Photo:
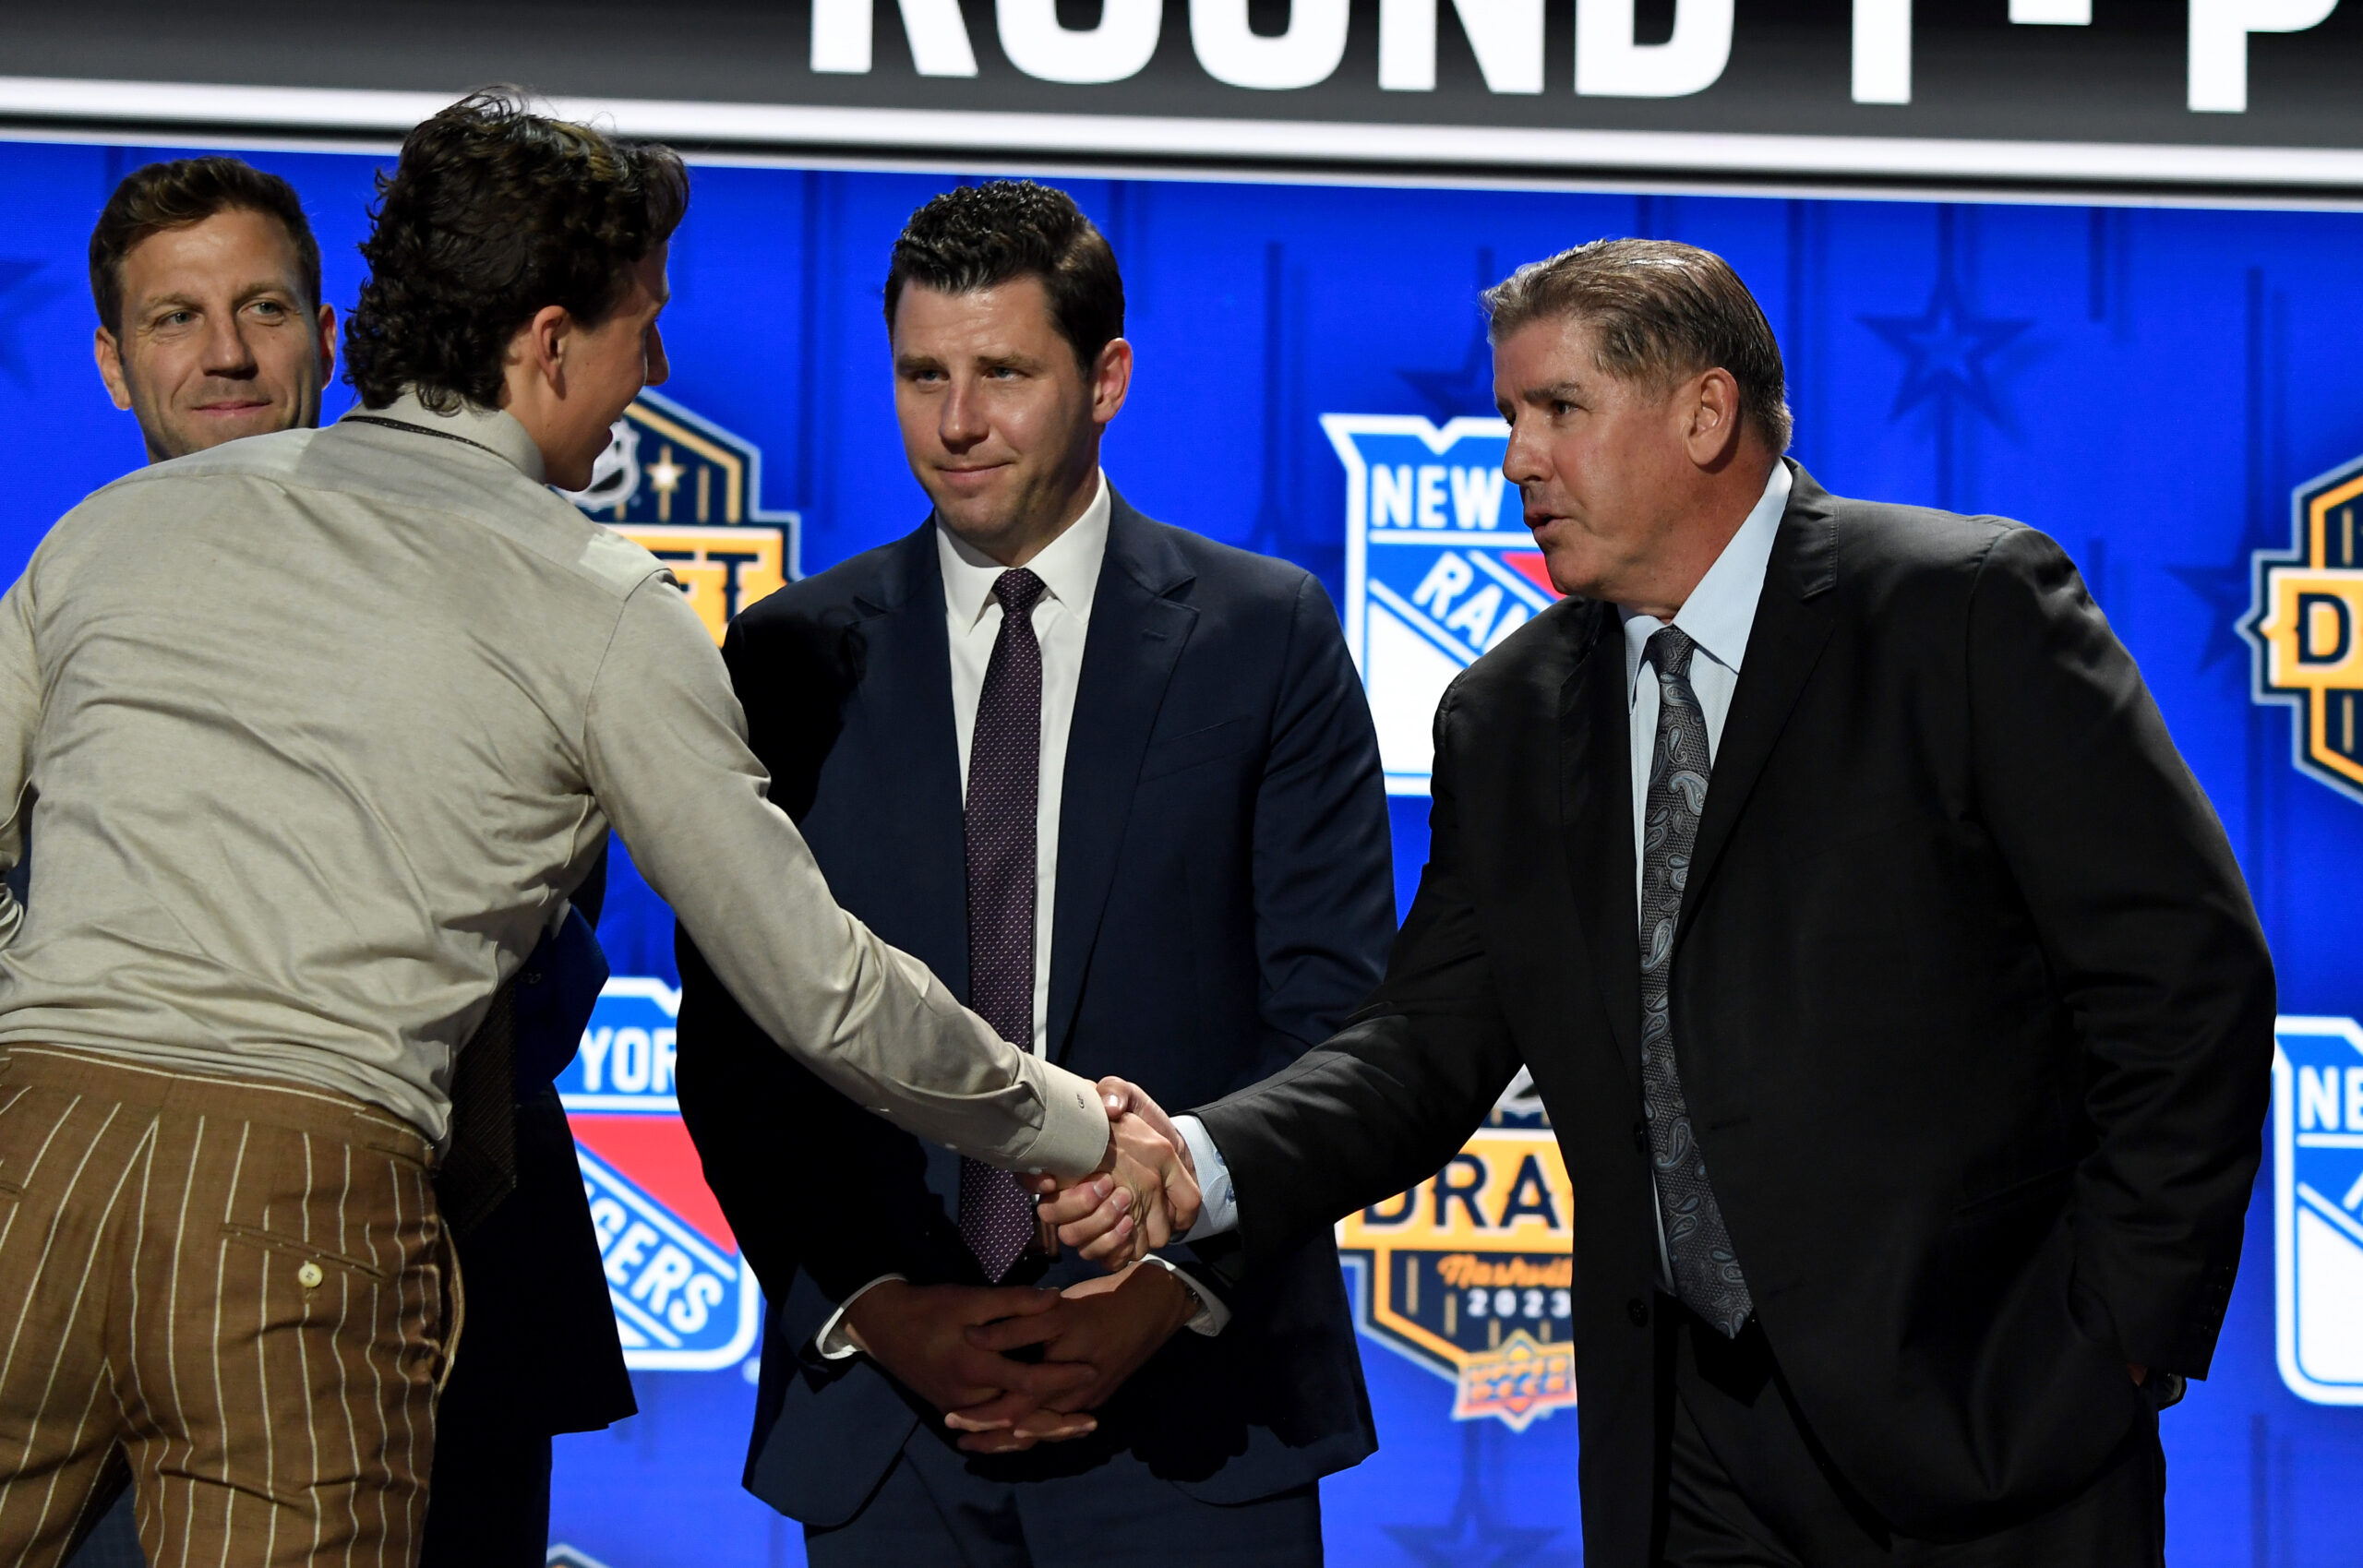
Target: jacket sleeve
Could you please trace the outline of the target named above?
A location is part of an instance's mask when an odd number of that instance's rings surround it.
[[[2020,890],[2087,1060],[2085,1107],[2098,1143],[2081,1165],[2071,1203],[2079,1281],[2108,1309],[2126,1360],[2204,1376],[2234,1281],[2269,1096],[2275,1000],[2272,962],[2240,872],[2217,818],[2177,752],[2139,673],[2058,546],[2035,530],[2012,528],[1994,542],[1976,580],[1966,626],[1970,728],[1978,808]]]
[[[1338,1034],[1264,1081],[1196,1110],[1230,1172],[1238,1200],[1240,1253],[1232,1256],[1213,1249],[1227,1281],[1241,1280],[1349,1213],[1393,1196],[1434,1174],[1481,1124],[1519,1065],[1519,1054],[1501,1009],[1479,921],[1459,866],[1452,692],[1447,692],[1437,717],[1429,863],[1378,991]]]

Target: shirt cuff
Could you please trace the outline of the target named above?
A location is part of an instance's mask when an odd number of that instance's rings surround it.
[[[1238,1223],[1236,1198],[1227,1164],[1200,1119],[1187,1114],[1172,1118],[1175,1129],[1183,1138],[1200,1190],[1202,1202],[1199,1218],[1182,1239],[1193,1242],[1235,1230]]]
[[[1110,1120],[1095,1083],[1026,1052],[1022,1055],[1020,1071],[1027,1075],[1043,1108],[1043,1124],[1038,1136],[1014,1167],[1025,1175],[1050,1174],[1073,1181],[1096,1172],[1106,1156],[1110,1138]]]
[[[846,1331],[845,1319],[853,1305],[876,1287],[889,1281],[906,1281],[907,1276],[898,1274],[886,1274],[867,1283],[846,1299],[814,1336],[815,1347],[822,1359],[834,1361],[845,1359],[859,1353]]]
[[[1231,1320],[1231,1311],[1223,1301],[1202,1283],[1198,1275],[1154,1252],[1144,1256],[1143,1263],[1164,1270],[1180,1281],[1196,1300],[1198,1310],[1182,1325],[1192,1332],[1209,1337],[1218,1335]]]

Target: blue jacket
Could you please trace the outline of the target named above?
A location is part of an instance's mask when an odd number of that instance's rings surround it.
[[[1394,926],[1385,800],[1370,714],[1328,597],[1302,569],[1149,521],[1118,497],[1087,636],[1064,774],[1047,1022],[1051,1056],[1085,1076],[1124,1075],[1169,1104],[1197,1104],[1273,1072],[1326,1036],[1375,984]],[[804,1074],[745,1020],[684,934],[678,1092],[714,1189],[773,1299],[747,1485],[783,1512],[817,1526],[840,1523],[858,1510],[929,1408],[866,1359],[821,1361],[811,1341],[842,1298],[887,1272],[922,1282],[983,1283],[956,1230],[957,1159],[870,1117]],[[725,646],[754,743],[844,905],[964,994],[967,984],[963,816],[941,574],[931,525],[774,594],[738,617]],[[1120,1446],[1204,1501],[1241,1502],[1300,1487],[1363,1458],[1376,1444],[1335,1249],[1323,1236],[1227,1300],[1237,1315],[1219,1337],[1179,1333],[1103,1410],[1098,1434],[1024,1456],[1042,1475],[1086,1469]],[[1070,1254],[1043,1281],[1054,1287],[1096,1272]]]

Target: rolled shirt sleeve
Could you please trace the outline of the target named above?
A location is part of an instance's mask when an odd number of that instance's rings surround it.
[[[839,906],[798,829],[766,798],[767,776],[745,741],[744,717],[713,640],[666,576],[652,575],[626,601],[587,707],[582,750],[591,788],[653,888],[666,900],[750,1017],[803,1064],[858,1104],[917,1136],[1002,1167],[1076,1178],[1097,1167],[1107,1148],[1109,1126],[1094,1083],[1002,1040],[918,960],[888,945]]]

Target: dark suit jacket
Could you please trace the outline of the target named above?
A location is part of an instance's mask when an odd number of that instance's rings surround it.
[[[608,972],[593,933],[605,885],[605,860],[574,896],[575,913],[557,935],[544,939],[495,1000],[513,1019],[515,1187],[484,1218],[456,1239],[466,1311],[462,1345],[438,1408],[447,1430],[465,1423],[530,1436],[597,1430],[636,1413],[570,1128],[550,1080],[570,1060]]]
[[[2018,524],[1833,498],[1798,470],[1714,767],[1677,934],[1672,997],[1675,1047],[1695,1127],[1764,1330],[1805,1416],[1842,1475],[1900,1531],[1935,1537],[1998,1528],[2081,1490],[2149,1409],[2127,1362],[2204,1375],[2234,1278],[2268,1091],[2274,997],[2268,952],[2225,836],[2127,656],[2057,545]],[[1572,599],[1553,606],[1455,681],[1437,713],[1432,856],[1380,993],[1346,1031],[1280,1074],[1202,1112],[1236,1182],[1247,1266],[1436,1170],[1524,1061],[1549,1108],[1573,1179],[1586,1561],[1604,1568],[1650,1563],[1654,1461],[1665,1415],[1652,1308],[1657,1251],[1638,1073],[1638,967],[1624,643],[1613,607]]]
[[[1125,1075],[1176,1104],[1214,1096],[1276,1071],[1328,1034],[1377,982],[1394,911],[1385,808],[1372,723],[1328,598],[1305,571],[1149,521],[1118,497],[1091,616],[1065,765],[1047,1024],[1051,1057],[1085,1076]],[[827,1091],[751,1026],[683,934],[678,1093],[713,1186],[774,1300],[748,1486],[786,1513],[813,1524],[841,1523],[859,1508],[928,1409],[865,1359],[822,1362],[810,1342],[840,1299],[887,1272],[926,1282],[983,1283],[955,1228],[958,1164]],[[775,593],[738,618],[725,646],[753,740],[843,905],[965,992],[967,964],[962,802],[940,567],[932,525]],[[1199,1498],[1234,1502],[1293,1489],[1361,1459],[1375,1446],[1352,1328],[1331,1239],[1308,1232],[1227,1300],[1238,1315],[1218,1338],[1178,1334],[1108,1406],[1095,1438],[1038,1448],[1009,1471],[1040,1476],[1092,1468],[1121,1445]],[[1097,1273],[1070,1258],[1045,1283]]]

